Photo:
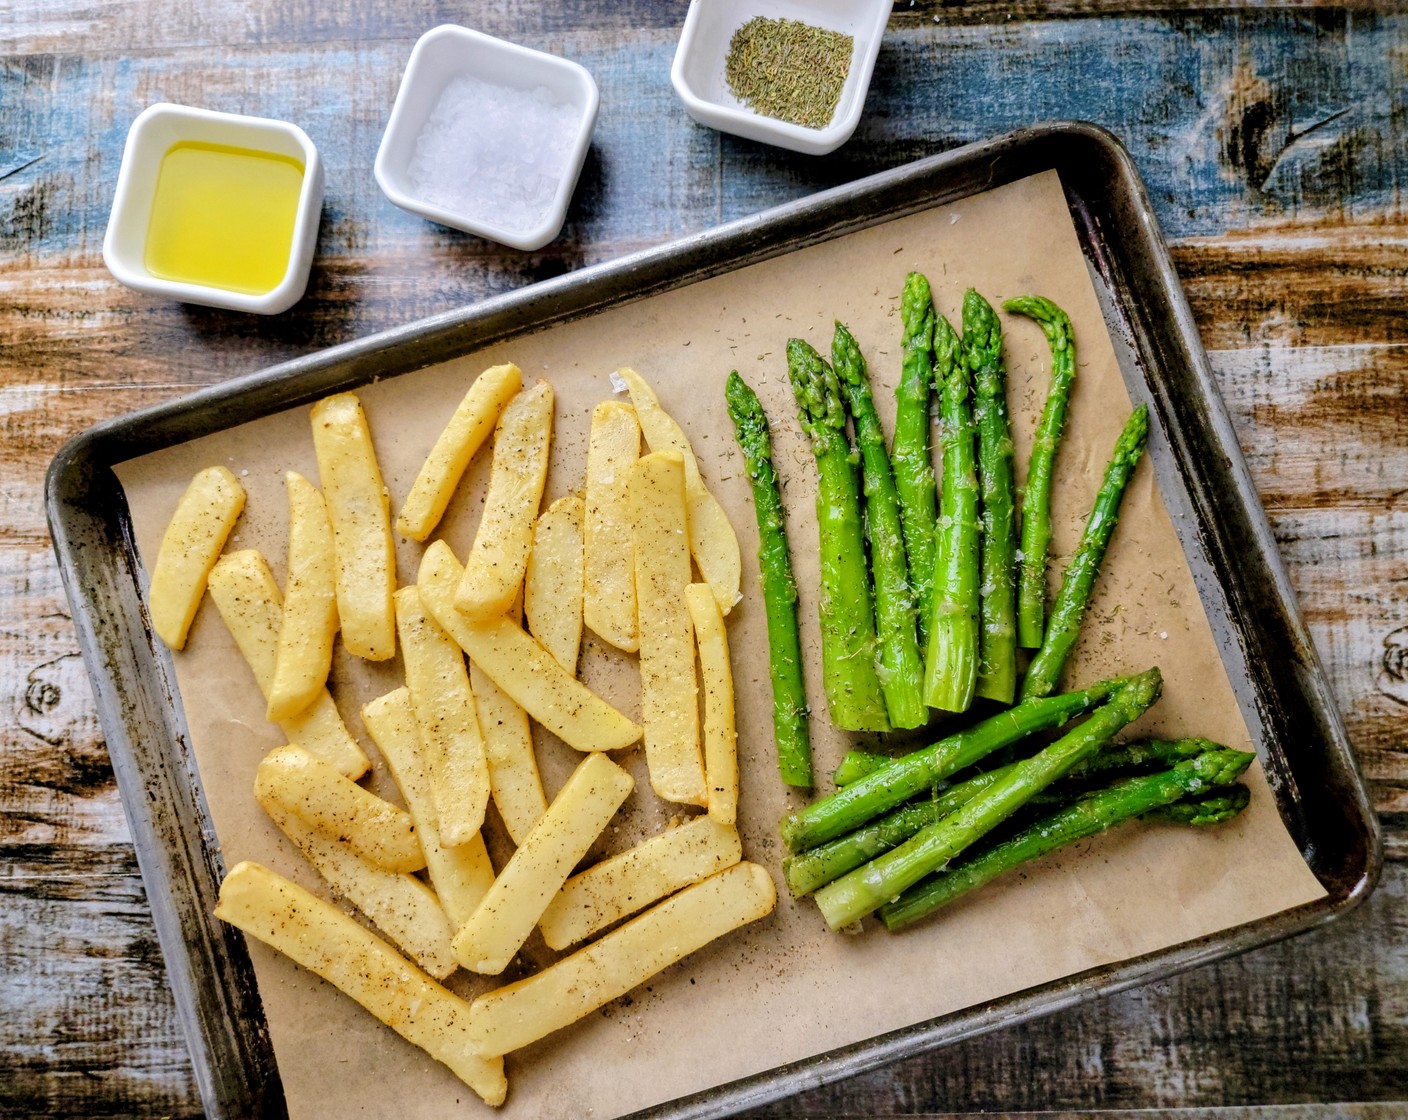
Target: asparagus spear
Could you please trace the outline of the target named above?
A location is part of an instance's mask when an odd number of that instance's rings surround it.
[[[813,780],[807,705],[796,608],[797,590],[791,566],[779,480],[772,459],[772,447],[766,415],[755,393],[734,370],[726,381],[725,398],[752,485],[759,536],[758,554],[769,645],[769,667],[773,697],[773,724],[779,769],[784,784],[810,789]]]
[[[1240,783],[1225,787],[1215,788],[1198,795],[1185,798],[1171,804],[1160,807],[1144,814],[1144,819],[1201,827],[1222,823],[1238,815],[1249,804],[1251,795],[1248,787]]]
[[[1224,785],[1240,777],[1254,756],[1244,752],[1222,749],[1209,751],[1159,774],[1127,779],[1041,819],[983,853],[917,884],[880,908],[879,916],[889,930],[904,928],[957,897],[1022,864],[1150,811],[1172,809],[1185,795],[1194,794],[1193,813],[1183,815],[1189,823],[1209,823],[1235,815],[1246,802],[1235,795],[1219,794],[1214,803],[1204,803],[1197,791],[1209,785]]]
[[[979,527],[974,425],[971,404],[972,385],[967,366],[958,356],[959,338],[946,318],[936,316],[934,331],[934,375],[940,394],[941,443],[940,510],[935,549],[925,669],[925,699],[930,706],[953,712],[967,711],[973,697],[977,671],[979,596]]]
[[[1024,648],[1036,648],[1041,644],[1045,609],[1045,565],[1050,537],[1050,497],[1054,459],[1063,430],[1072,382],[1077,374],[1072,324],[1067,314],[1050,300],[1040,296],[1023,296],[1005,301],[1004,310],[1030,317],[1040,325],[1047,338],[1052,356],[1051,382],[1031,453],[1023,499],[1020,538],[1021,559],[1018,594],[1018,644]]]
[[[1021,690],[1021,699],[1025,700],[1051,694],[1078,634],[1096,577],[1118,520],[1120,507],[1126,487],[1147,443],[1149,426],[1147,406],[1141,404],[1131,415],[1118,439],[1079,546],[1064,575],[1041,646],[1028,668]]]
[[[839,384],[831,367],[804,340],[792,339],[787,344],[788,368],[802,426],[810,439],[819,474],[816,508],[819,534],[820,572],[820,616],[824,688],[832,721],[844,730],[887,731],[889,722],[876,665],[876,640],[872,594],[865,556],[857,471],[845,429],[845,415]]]
[[[901,378],[896,390],[896,416],[891,458],[900,505],[909,578],[917,600],[918,639],[921,649],[926,645],[934,567],[934,555],[937,515],[935,475],[931,460],[930,411],[935,315],[929,283],[923,275],[914,271],[907,276],[901,297],[902,353]]]
[[[1022,761],[996,783],[981,792],[954,813],[926,827],[903,844],[820,889],[814,896],[830,928],[839,929],[861,919],[944,865],[1099,748],[1122,728],[1136,719],[1156,701],[1161,689],[1161,676],[1155,667],[1122,684],[1085,722],[1031,758]]]
[[[784,818],[779,829],[790,852],[801,851],[836,838],[931,787],[936,782],[972,764],[992,752],[1036,732],[1057,727],[1091,710],[1136,678],[1121,678],[1098,683],[1089,688],[1010,708],[938,742],[891,761],[888,765]]]
[[[964,297],[962,356],[974,379],[974,416],[978,440],[978,476],[982,503],[981,544],[980,637],[975,695],[1011,704],[1016,689],[1016,613],[1015,592],[1016,536],[1013,446],[1009,428],[1000,322],[989,303],[972,288]]]
[[[852,417],[861,456],[862,477],[874,588],[878,652],[877,666],[890,724],[895,728],[921,727],[929,719],[922,693],[922,668],[916,634],[915,607],[908,576],[899,501],[881,422],[875,407],[864,357],[849,330],[839,320],[835,325],[832,347],[832,364]]]

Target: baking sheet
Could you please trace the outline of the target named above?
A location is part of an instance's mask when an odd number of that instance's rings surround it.
[[[703,470],[735,523],[745,552],[745,598],[730,616],[744,790],[739,814],[746,854],[780,877],[776,819],[801,799],[780,789],[771,755],[770,723],[765,631],[752,554],[756,541],[749,495],[722,401],[723,375],[737,367],[760,393],[772,419],[799,581],[811,697],[821,706],[815,619],[814,471],[790,401],[782,349],[791,334],[828,349],[832,316],[846,320],[866,352],[887,423],[899,364],[897,293],[909,268],[929,275],[939,309],[956,319],[964,287],[974,285],[994,300],[1033,291],[1055,298],[1075,321],[1080,365],[1054,501],[1053,580],[1074,544],[1129,401],[1055,172],[1047,173],[361,389],[393,506],[398,505],[442,422],[480,368],[507,359],[554,384],[558,414],[548,499],[579,486],[591,407],[611,392],[608,372],[627,363],[642,371],[693,437]],[[1149,825],[1123,829],[957,903],[946,916],[902,935],[833,936],[810,903],[781,900],[775,916],[702,951],[621,1002],[510,1059],[507,1116],[617,1116],[1055,979],[1227,929],[1325,896],[1283,827],[1269,791],[1255,772],[1253,805],[1232,825],[1204,833]],[[1166,674],[1165,698],[1133,733],[1199,733],[1241,747],[1250,741],[1148,461],[1136,476],[1068,679],[1080,681],[1158,663]],[[316,979],[254,942],[250,948],[292,1117],[365,1112],[437,1116],[471,1095],[454,1077]],[[207,604],[175,666],[206,798],[227,866],[249,857],[315,885],[249,795],[258,759],[281,738],[262,718],[263,702],[215,612]],[[306,409],[295,409],[120,465],[141,555],[151,557],[174,503],[195,469],[223,461],[245,482],[251,498],[232,547],[260,547],[282,578],[285,510],[281,476],[290,466],[316,479]],[[1046,343],[1035,324],[1007,317],[1011,402],[1021,470],[1047,382]],[[351,729],[361,734],[357,706],[400,683],[398,662],[372,666],[339,657],[333,689]],[[634,665],[593,645],[584,653],[584,676],[630,714],[639,711]],[[654,800],[635,752],[627,754],[639,783],[608,846],[621,847],[682,811]],[[462,556],[471,540],[488,463],[481,455],[450,511],[443,534]],[[576,754],[543,734],[539,754],[550,795],[576,762]],[[848,740],[814,721],[819,774],[834,766]],[[420,546],[401,544],[400,578],[413,581]],[[471,995],[499,981],[460,976],[453,985]],[[551,958],[540,942],[530,942],[527,959]]]

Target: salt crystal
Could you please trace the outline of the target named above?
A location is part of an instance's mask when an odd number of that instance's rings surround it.
[[[617,394],[629,392],[629,386],[623,377],[616,371],[612,371],[609,375],[609,379],[613,392]]]

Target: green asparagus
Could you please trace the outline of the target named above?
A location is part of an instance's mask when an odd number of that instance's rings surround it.
[[[846,432],[841,390],[834,371],[807,342],[792,338],[787,345],[788,368],[802,426],[810,439],[819,474],[816,508],[819,535],[820,587],[819,614],[822,640],[823,684],[832,720],[841,729],[856,731],[888,731],[890,727],[876,664],[876,637],[872,593],[865,555],[857,468]]]
[[[1230,786],[1213,788],[1201,794],[1185,798],[1144,814],[1144,819],[1191,826],[1208,826],[1222,823],[1238,815],[1250,803],[1251,791],[1246,785],[1235,784]]]
[[[791,566],[779,480],[772,459],[772,447],[766,415],[756,395],[735,370],[726,381],[725,398],[752,485],[759,536],[758,554],[769,646],[769,666],[773,698],[773,723],[779,769],[784,784],[809,789],[813,782],[806,696],[796,608],[797,590]]]
[[[921,273],[908,274],[901,297],[902,347],[901,378],[896,390],[896,416],[891,458],[900,506],[909,577],[917,602],[918,638],[921,650],[926,645],[934,567],[934,553],[937,516],[935,475],[931,459],[930,412],[935,315],[929,283]]]
[[[849,330],[837,321],[832,344],[832,366],[841,385],[855,429],[861,459],[862,481],[873,579],[878,650],[877,667],[891,727],[908,729],[922,726],[929,719],[922,693],[922,667],[917,640],[914,602],[908,576],[899,502],[881,422],[875,407],[864,357]]]
[[[1077,372],[1072,324],[1067,314],[1050,300],[1040,296],[1024,296],[1005,301],[1004,310],[1033,318],[1041,327],[1048,340],[1052,358],[1051,382],[1031,453],[1023,497],[1020,536],[1021,557],[1018,593],[1018,644],[1024,648],[1040,647],[1044,626],[1045,596],[1045,568],[1050,536],[1050,496],[1055,457],[1064,426],[1071,386]]]
[[[1053,606],[1048,627],[1040,648],[1030,664],[1022,685],[1021,698],[1025,700],[1051,694],[1076,638],[1101,564],[1118,520],[1120,507],[1127,485],[1141,457],[1147,442],[1149,427],[1147,406],[1141,404],[1131,415],[1119,437],[1076,553],[1068,566]]]

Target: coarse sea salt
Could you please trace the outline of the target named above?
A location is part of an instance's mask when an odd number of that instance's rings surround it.
[[[500,86],[467,75],[449,81],[419,134],[406,176],[413,192],[423,200],[465,218],[516,233],[526,233],[541,223],[550,212],[580,125],[579,109],[558,99],[545,85],[527,91]]]

